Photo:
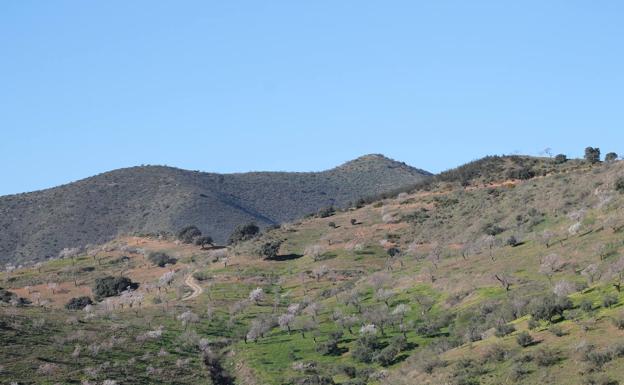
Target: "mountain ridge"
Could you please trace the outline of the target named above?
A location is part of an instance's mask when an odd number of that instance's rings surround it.
[[[136,166],[113,170],[55,187],[32,192],[0,196],[0,261],[25,261],[53,257],[63,248],[104,242],[122,233],[146,233],[175,232],[187,225],[193,224],[220,242],[224,241],[235,226],[253,220],[263,227],[298,218],[326,206],[343,206],[358,199],[415,184],[432,174],[378,154],[365,155],[328,170],[316,172],[255,171],[243,173],[221,174],[187,170],[166,166]]]

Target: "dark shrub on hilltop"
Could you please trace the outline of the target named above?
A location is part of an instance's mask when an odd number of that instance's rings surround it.
[[[120,294],[124,291],[128,289],[134,289],[138,288],[139,284],[131,281],[128,277],[118,277],[109,276],[105,277],[96,279],[95,284],[93,288],[93,292],[97,300],[100,300],[107,297],[116,296]]]
[[[244,241],[249,240],[255,237],[260,233],[260,229],[255,223],[251,222],[246,224],[238,225],[234,230],[230,236],[228,242],[230,244],[235,244]]]
[[[177,261],[177,259],[172,257],[166,253],[158,251],[159,252],[150,252],[148,256],[148,258],[151,262],[160,267],[163,267],[168,264],[175,264]]]
[[[178,233],[177,238],[182,242],[188,244],[193,243],[195,239],[196,238],[200,237],[202,234],[200,230],[195,226],[187,226]]]
[[[72,298],[66,303],[65,308],[69,310],[81,310],[83,309],[88,305],[94,304],[90,297],[86,296],[80,296],[82,297],[78,297]]]
[[[618,158],[618,154],[614,152],[610,152],[605,155],[605,161],[608,162],[613,162],[617,160]]]
[[[564,154],[559,154],[555,156],[554,160],[555,164],[562,164],[566,162],[567,162],[568,159],[566,155]]]
[[[600,149],[598,148],[588,147],[585,149],[585,153],[584,157],[587,162],[592,164],[600,162]]]

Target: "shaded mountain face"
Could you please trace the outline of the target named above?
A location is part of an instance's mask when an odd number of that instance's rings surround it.
[[[289,221],[331,205],[340,207],[358,199],[413,185],[432,175],[380,155],[366,155],[328,171],[299,173],[283,172],[257,172],[234,174],[206,173],[159,166],[134,167],[116,170],[65,185],[41,191],[0,197],[0,263],[32,261],[54,256],[63,248],[102,243],[120,234],[175,232],[188,225],[195,225],[219,242],[224,242],[237,224],[253,221],[263,226]]]

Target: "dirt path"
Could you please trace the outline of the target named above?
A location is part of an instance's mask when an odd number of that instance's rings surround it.
[[[193,289],[193,292],[187,296],[182,299],[182,301],[185,301],[193,299],[197,297],[202,293],[203,293],[203,288],[197,284],[197,283],[193,275],[194,272],[192,272],[186,277],[185,282],[185,284]]]

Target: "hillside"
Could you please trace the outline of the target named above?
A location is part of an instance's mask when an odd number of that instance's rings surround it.
[[[226,249],[207,250],[154,237],[122,237],[72,257],[5,273],[3,287],[10,292],[0,307],[0,381],[26,383],[152,384],[341,385],[419,384],[484,385],[512,384],[615,385],[624,377],[624,295],[620,292],[624,277],[622,230],[624,226],[624,161],[591,165],[575,160],[558,165],[549,159],[498,157],[475,162],[454,177],[438,177],[425,187],[327,217],[297,220]],[[95,280],[107,275],[128,277],[140,287],[100,301],[82,310],[63,309],[70,298],[94,295]],[[147,257],[156,250],[177,258],[175,264],[158,268]]]
[[[234,174],[217,174],[183,170],[169,167],[151,166],[119,169],[55,188],[29,193],[0,197],[0,263],[20,263],[57,255],[61,249],[103,243],[121,234],[146,234],[175,233],[185,226],[195,225],[218,242],[224,242],[234,227],[239,224],[254,221],[263,227],[294,219],[332,205],[340,207],[361,198],[412,185],[428,177],[428,173],[378,155],[367,155],[328,171],[300,173],[276,172],[258,172]]]

